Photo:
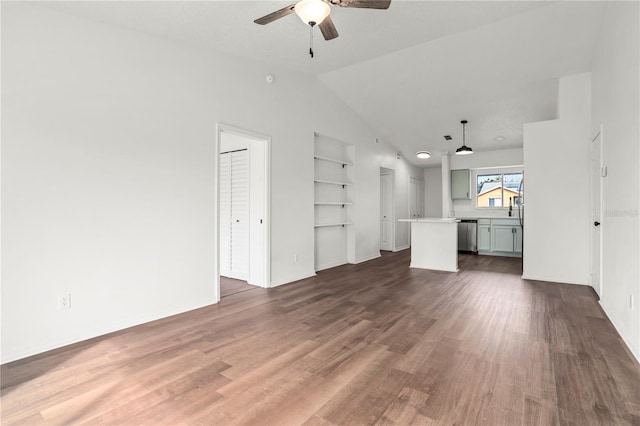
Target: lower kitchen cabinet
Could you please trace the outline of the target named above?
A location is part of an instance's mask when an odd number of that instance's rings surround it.
[[[478,248],[479,254],[518,257],[522,255],[522,230],[520,227],[518,219],[480,219],[478,227]]]
[[[497,225],[493,227],[493,233],[492,250],[495,251],[510,252],[514,252],[515,245],[514,238],[514,233],[515,227],[506,225]]]
[[[491,251],[491,228],[490,221],[487,221],[487,223],[483,223],[483,221],[479,219],[478,226],[478,244],[477,242],[479,252],[487,251]]]

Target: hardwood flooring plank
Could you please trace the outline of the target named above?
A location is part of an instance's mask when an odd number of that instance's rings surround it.
[[[109,425],[310,425],[329,426],[374,424],[393,425],[640,425],[640,368],[587,287],[522,280],[519,259],[460,255],[458,274],[408,268],[411,253],[407,250],[357,265],[346,265],[320,272],[317,276],[272,289],[257,288],[226,296],[221,303],[138,326],[0,366],[0,422],[4,425],[102,424]]]

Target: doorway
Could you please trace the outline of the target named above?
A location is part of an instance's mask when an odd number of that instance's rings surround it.
[[[223,296],[237,293],[257,286],[265,288],[270,286],[270,228],[269,224],[270,188],[270,139],[265,136],[223,124],[218,124],[217,133],[217,221],[217,232],[216,239],[218,247],[217,254],[216,283],[215,288],[217,302]]]
[[[409,179],[409,219],[415,219],[422,218],[424,214],[424,182],[422,178],[411,176]],[[411,232],[409,232],[408,239],[409,245],[411,245]]]
[[[393,251],[395,238],[394,213],[394,182],[395,178],[394,174],[394,170],[384,168],[380,168],[380,251]]]
[[[599,132],[592,140],[590,156],[591,160],[591,168],[590,173],[591,179],[591,209],[592,213],[591,252],[591,283],[593,288],[599,297],[602,298],[603,289],[602,284],[602,243],[601,218],[603,199],[602,186],[602,180],[604,173],[602,158],[603,147],[602,146],[602,126]]]

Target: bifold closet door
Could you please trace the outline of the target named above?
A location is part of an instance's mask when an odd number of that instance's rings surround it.
[[[220,154],[220,275],[242,280],[248,280],[249,253],[249,177],[248,150],[243,150]]]

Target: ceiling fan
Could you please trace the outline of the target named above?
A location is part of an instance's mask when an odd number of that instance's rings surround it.
[[[329,14],[331,5],[348,8],[387,9],[389,8],[391,0],[302,0],[298,2],[271,13],[255,20],[255,24],[265,25],[295,12],[301,19],[306,24],[310,26],[312,31],[314,26],[318,25],[326,41],[337,38],[339,35]],[[310,54],[313,58],[313,51],[310,47]]]

